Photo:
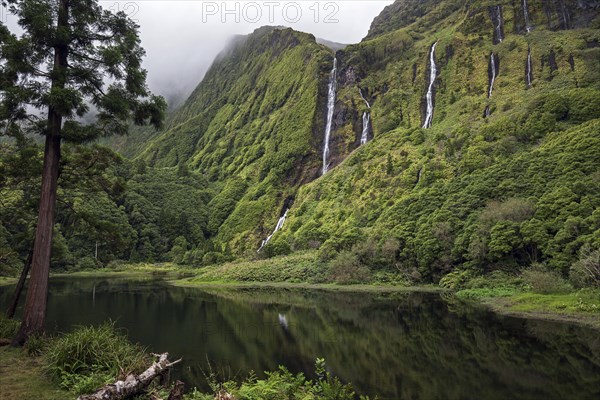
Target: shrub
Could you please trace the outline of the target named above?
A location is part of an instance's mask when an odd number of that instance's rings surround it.
[[[350,284],[365,283],[371,280],[371,274],[369,269],[365,266],[361,264],[355,254],[347,251],[342,252],[329,264],[328,277],[331,281],[342,284]]]
[[[567,293],[572,289],[568,282],[556,273],[554,272],[548,271],[538,267],[534,267],[534,268],[523,271],[522,274],[524,282],[530,287],[533,292],[542,294],[561,293]]]
[[[467,289],[504,289],[510,291],[521,290],[523,286],[523,281],[522,277],[512,275],[500,270],[496,270],[488,274],[473,277],[463,286]]]
[[[42,334],[35,334],[30,336],[25,344],[23,348],[27,355],[32,356],[40,356],[47,349],[48,343],[48,339]]]
[[[103,265],[97,260],[92,257],[84,257],[80,259],[79,259],[76,265],[76,268],[80,270],[89,270],[99,268]]]
[[[20,323],[18,320],[8,319],[2,315],[0,317],[0,338],[11,338],[15,336],[19,327]]]
[[[319,261],[324,262],[328,262],[332,260],[339,254],[336,248],[332,242],[331,241],[327,241],[319,248],[318,253],[318,257]]]
[[[214,394],[207,394],[201,393],[195,389],[184,397],[185,400],[211,400],[216,398],[221,399],[252,400],[309,399],[334,400],[352,400],[356,398],[352,385],[342,383],[337,377],[333,377],[327,370],[324,359],[317,359],[315,367],[316,380],[309,380],[301,373],[294,375],[281,365],[277,371],[265,372],[268,378],[259,380],[253,373],[241,384],[230,381],[222,383],[216,382],[214,375],[207,377]],[[364,400],[368,400],[368,397],[360,397]]]
[[[291,248],[289,244],[285,239],[278,240],[272,241],[267,244],[264,249],[264,254],[269,258],[283,255],[287,255],[291,253]]]
[[[439,285],[440,287],[453,290],[457,290],[463,288],[466,283],[473,277],[473,272],[468,270],[456,270],[446,275],[440,280]]]
[[[600,250],[591,250],[589,246],[585,246],[581,249],[579,260],[572,265],[569,272],[570,281],[577,287],[594,286],[600,288]]]
[[[151,361],[145,351],[141,346],[130,343],[124,334],[116,330],[112,323],[106,323],[98,327],[80,327],[72,332],[51,340],[44,355],[45,370],[51,378],[63,388],[79,394],[90,391],[115,379],[121,373],[138,373],[147,367]]]
[[[127,266],[128,262],[121,260],[113,260],[108,263],[106,267],[107,269],[116,270],[121,270],[125,268]]]

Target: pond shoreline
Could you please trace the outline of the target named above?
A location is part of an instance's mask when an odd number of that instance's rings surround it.
[[[385,284],[359,284],[345,285],[330,283],[230,281],[200,280],[190,280],[197,279],[196,271],[187,271],[171,267],[146,267],[121,270],[104,270],[82,271],[51,274],[51,278],[141,278],[158,278],[163,280],[171,286],[180,287],[218,290],[259,288],[321,290],[325,291],[367,293],[417,292],[425,293],[444,293],[455,295],[455,291],[434,285],[408,286]],[[574,324],[600,330],[600,312],[580,312],[569,310],[561,312],[546,309],[533,303],[526,304],[528,310],[519,310],[517,306],[523,309],[523,303],[516,302],[516,296],[492,296],[460,300],[472,305],[483,307],[500,315],[519,318],[525,318]],[[16,284],[17,278],[2,278],[0,282],[0,287]]]

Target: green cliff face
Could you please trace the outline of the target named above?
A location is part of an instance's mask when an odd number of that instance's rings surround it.
[[[404,0],[389,6],[375,19],[365,40],[338,51],[337,94],[332,126],[330,171],[320,178],[322,148],[327,108],[327,84],[334,54],[314,41],[314,37],[287,29],[263,28],[235,43],[221,55],[184,105],[171,116],[166,130],[157,135],[140,136],[148,140],[137,157],[152,167],[184,166],[208,179],[210,198],[202,211],[207,217],[203,230],[216,251],[252,256],[286,209],[291,206],[288,221],[267,246],[267,255],[319,247],[327,255],[367,242],[392,254],[393,264],[403,273],[425,280],[436,280],[458,266],[477,266],[488,269],[509,268],[541,261],[565,272],[583,245],[600,246],[600,25],[598,1],[553,0],[505,1]],[[431,82],[431,50],[434,43],[435,80]],[[426,129],[430,88],[431,126]],[[360,145],[365,134],[369,143]]]
[[[171,117],[167,129],[152,140],[139,157],[152,167],[169,167],[183,163],[206,177],[216,193],[208,205],[208,235],[218,243],[218,247],[230,244],[236,253],[255,252],[259,245],[261,237],[266,237],[275,224],[287,197],[292,195],[299,185],[316,177],[319,169],[320,129],[323,112],[321,91],[326,90],[325,80],[332,57],[331,51],[316,43],[313,36],[291,30],[265,27],[246,37],[240,37],[218,57],[204,79],[181,108]]]
[[[421,2],[397,1],[376,19],[366,40],[337,53],[341,63],[334,131],[334,155],[344,162],[322,178],[301,189],[284,230],[273,241],[273,246],[286,241],[294,249],[317,247],[344,251],[371,236],[379,247],[392,242],[396,248],[395,263],[405,273],[433,281],[459,265],[477,265],[491,269],[543,261],[565,272],[583,244],[599,245],[600,165],[600,63],[598,2],[528,1],[526,21],[522,2],[503,1],[458,3],[451,1]],[[430,82],[430,50],[437,41],[434,58],[438,73],[433,85],[433,115],[431,128],[423,129],[427,105],[426,95]],[[359,149],[364,112],[369,112],[373,140]]]

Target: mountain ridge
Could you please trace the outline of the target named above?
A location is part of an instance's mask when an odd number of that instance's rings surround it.
[[[265,248],[265,255],[285,254],[295,250],[316,249],[326,257],[351,249],[364,237],[372,239],[376,249],[391,241],[399,245],[393,257],[407,275],[434,281],[458,266],[505,263],[523,265],[529,256],[549,263],[563,271],[584,243],[598,244],[595,216],[597,186],[589,180],[595,173],[585,160],[580,160],[582,177],[588,183],[587,196],[593,204],[590,212],[581,212],[581,233],[565,251],[531,245],[524,233],[533,222],[551,237],[562,232],[558,225],[576,214],[555,221],[536,213],[548,194],[543,188],[528,193],[535,177],[519,177],[519,186],[513,187],[493,165],[511,165],[564,132],[580,132],[591,144],[596,138],[593,131],[600,107],[598,1],[474,1],[434,0],[422,2],[399,0],[380,13],[364,40],[334,52],[318,44],[314,36],[279,27],[263,27],[225,51],[187,101],[168,122],[167,129],[148,142],[138,159],[153,167],[174,167],[181,164],[205,177],[212,187],[207,234],[217,252],[225,251],[250,259],[289,207],[289,215],[284,225]],[[331,171],[321,178],[323,136],[326,120],[327,90],[334,54],[338,61],[337,88],[330,146]],[[486,188],[491,178],[506,186],[506,193],[489,190],[480,191],[476,202],[469,196],[470,186],[459,183],[471,176]],[[490,225],[480,219],[514,205],[526,209],[527,220],[514,221],[508,215]],[[439,196],[468,199],[468,210],[451,201],[424,201],[434,192]],[[514,238],[497,248],[511,251],[489,251],[496,243],[492,233]],[[432,125],[424,130],[428,108],[427,89],[431,89]],[[421,205],[409,215],[396,207],[407,202]],[[552,178],[556,187],[572,191],[567,181]],[[582,151],[573,146],[563,151],[565,157]],[[454,212],[462,216],[461,222],[448,217]],[[598,153],[590,150],[587,156],[596,161]],[[475,257],[477,245],[485,255]],[[270,119],[265,115],[287,110]],[[419,242],[429,251],[415,249]],[[245,83],[236,87],[238,76]],[[436,64],[432,82],[432,60]]]

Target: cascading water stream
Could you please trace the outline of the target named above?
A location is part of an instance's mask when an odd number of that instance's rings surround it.
[[[494,29],[493,43],[498,44],[502,42],[504,38],[503,37],[503,27],[502,8],[499,4],[495,6],[488,6],[489,15]]]
[[[363,95],[362,90],[359,86],[359,93],[361,98],[365,103],[368,109],[372,108],[370,107],[370,103],[366,100],[364,96]]]
[[[363,126],[361,138],[361,145],[367,144],[368,140],[368,135],[370,124],[370,113],[366,111],[363,114],[362,118]]]
[[[491,98],[496,77],[496,66],[495,57],[493,53],[491,53],[490,58],[490,66],[491,74],[490,81],[489,85],[488,98]]]
[[[337,83],[337,58],[334,58],[333,69],[331,70],[329,82],[327,112],[327,118],[324,141],[322,159],[323,157],[322,175],[326,174],[329,168],[329,155],[330,151],[329,144],[333,120],[334,108],[335,107]]]
[[[431,46],[430,59],[430,81],[426,97],[427,103],[427,107],[425,120],[422,128],[429,128],[431,127],[434,108],[433,101],[433,95],[434,83],[437,75],[437,71],[435,61],[435,48],[438,42],[436,42]]]
[[[496,16],[497,20],[496,27],[497,37],[500,44],[503,41],[502,26],[503,21],[502,20],[502,10],[500,5],[499,5],[497,6],[496,7]]]
[[[286,209],[284,215],[280,217],[274,230],[267,238],[263,240],[260,247],[257,251],[257,253],[261,251],[267,244],[271,239],[275,233],[279,231],[283,226],[287,217],[289,210],[290,209]]]
[[[523,8],[525,27],[527,33],[529,33],[531,31],[531,27],[529,19],[528,7],[527,0],[523,0]]]
[[[532,86],[533,75],[532,68],[532,63],[531,48],[528,48],[528,53],[526,67],[526,82],[528,87]]]

